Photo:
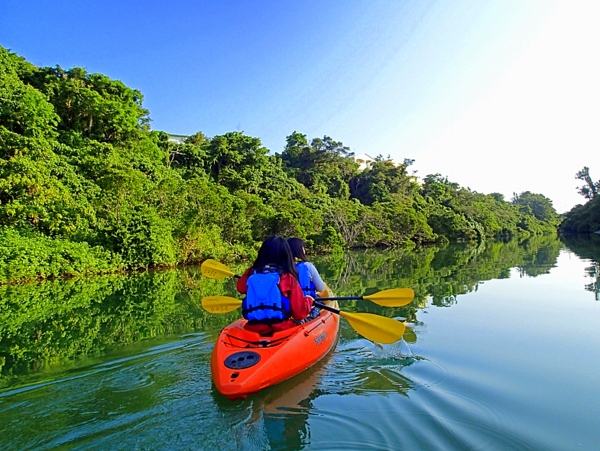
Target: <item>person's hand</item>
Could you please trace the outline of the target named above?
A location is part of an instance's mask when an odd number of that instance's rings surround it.
[[[309,298],[311,302],[312,305],[315,301],[315,300],[312,296],[308,295],[306,295],[305,298]]]

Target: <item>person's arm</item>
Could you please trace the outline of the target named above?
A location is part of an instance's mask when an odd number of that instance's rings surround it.
[[[317,292],[323,291],[325,288],[325,284],[315,266],[310,262],[305,262],[310,274],[313,283]]]
[[[236,286],[238,292],[242,294],[246,294],[247,292],[247,281],[252,271],[252,268],[248,268],[244,273],[237,281]]]
[[[291,314],[293,318],[299,321],[307,317],[310,312],[312,307],[313,299],[311,296],[304,296],[303,292],[297,280],[290,274],[282,274],[280,281],[280,288],[282,292],[290,301]]]

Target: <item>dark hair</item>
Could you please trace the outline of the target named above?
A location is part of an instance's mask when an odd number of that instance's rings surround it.
[[[293,257],[302,261],[305,262],[309,261],[305,253],[304,247],[304,243],[302,239],[293,237],[288,239],[287,241],[290,247]]]
[[[259,250],[257,257],[252,266],[253,269],[257,271],[261,271],[267,266],[275,266],[276,268],[284,273],[290,273],[298,280],[298,274],[290,246],[284,238],[277,236],[271,236],[264,241]]]

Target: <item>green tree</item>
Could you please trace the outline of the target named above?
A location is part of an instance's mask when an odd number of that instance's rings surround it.
[[[68,136],[74,134],[102,142],[117,143],[138,137],[140,132],[149,129],[148,111],[142,107],[143,96],[139,91],[125,86],[121,81],[113,80],[101,74],[88,74],[83,68],[73,68],[66,71],[58,65],[54,68],[42,68],[25,75],[23,81],[38,89],[47,96],[61,120],[58,129],[64,136],[65,142],[70,143]]]
[[[523,211],[527,212],[529,210],[538,220],[553,223],[557,223],[558,219],[558,215],[552,205],[552,201],[541,194],[537,194],[526,191],[519,194],[514,193],[512,202],[514,205],[518,205],[524,207]]]
[[[409,161],[405,161],[405,163],[397,165],[390,159],[384,159],[380,154],[370,166],[360,173],[353,177],[350,183],[351,193],[352,197],[359,199],[364,205],[371,205],[375,202],[391,202],[393,194],[400,194],[402,198],[407,199],[413,197],[414,193],[419,189],[414,177],[408,176],[407,169]]]
[[[565,235],[593,233],[600,230],[600,196],[598,196],[583,205],[579,205],[573,208],[572,210],[565,214],[565,217],[559,228],[560,233]]]
[[[586,184],[578,188],[578,193],[582,195],[587,199],[592,199],[596,197],[600,188],[600,180],[594,183],[589,173],[589,168],[584,165],[584,168],[576,173],[575,178],[584,181]]]
[[[291,176],[315,193],[341,199],[347,199],[350,194],[349,182],[357,172],[358,166],[352,159],[353,154],[349,148],[327,136],[322,139],[314,137],[309,146],[306,135],[295,132],[286,138],[286,146],[280,157]]]
[[[359,173],[349,148],[327,136],[310,140],[298,131],[288,135],[284,152],[272,156],[259,139],[236,131],[210,138],[199,131],[181,143],[170,141],[167,133],[149,130],[149,117],[140,92],[101,74],[90,74],[82,68],[39,68],[0,46],[0,221],[13,257],[2,260],[5,281],[71,274],[91,274],[126,268],[170,266],[200,261],[210,257],[224,260],[252,257],[258,244],[269,234],[298,235],[320,250],[360,247],[391,246],[413,247],[415,243],[451,240],[483,240],[488,237],[528,236],[550,232],[557,223],[550,202],[542,196],[522,192],[511,205],[498,194],[486,195],[465,189],[438,174],[428,175],[421,186],[407,171],[412,159],[398,165],[380,156],[370,168]],[[39,240],[40,245],[34,253],[25,252],[24,247]],[[595,224],[585,222],[587,230]]]

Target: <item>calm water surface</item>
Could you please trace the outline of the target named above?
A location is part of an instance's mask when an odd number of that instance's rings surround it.
[[[214,294],[234,295],[232,281],[203,280],[196,269],[0,288],[0,448],[4,450],[262,450],[274,449],[365,450],[600,450],[598,376],[600,372],[600,298],[598,291],[600,240],[559,241],[546,239],[521,243],[490,243],[480,246],[454,246],[409,251],[352,253],[343,257],[314,260],[338,295],[364,294],[406,285],[416,290],[415,302],[404,308],[386,309],[364,301],[342,304],[345,311],[365,311],[397,318],[410,326],[402,342],[382,346],[361,338],[344,320],[338,347],[315,367],[290,380],[243,400],[229,401],[213,390],[208,362],[218,330],[240,314],[208,315],[200,309],[201,297]]]

